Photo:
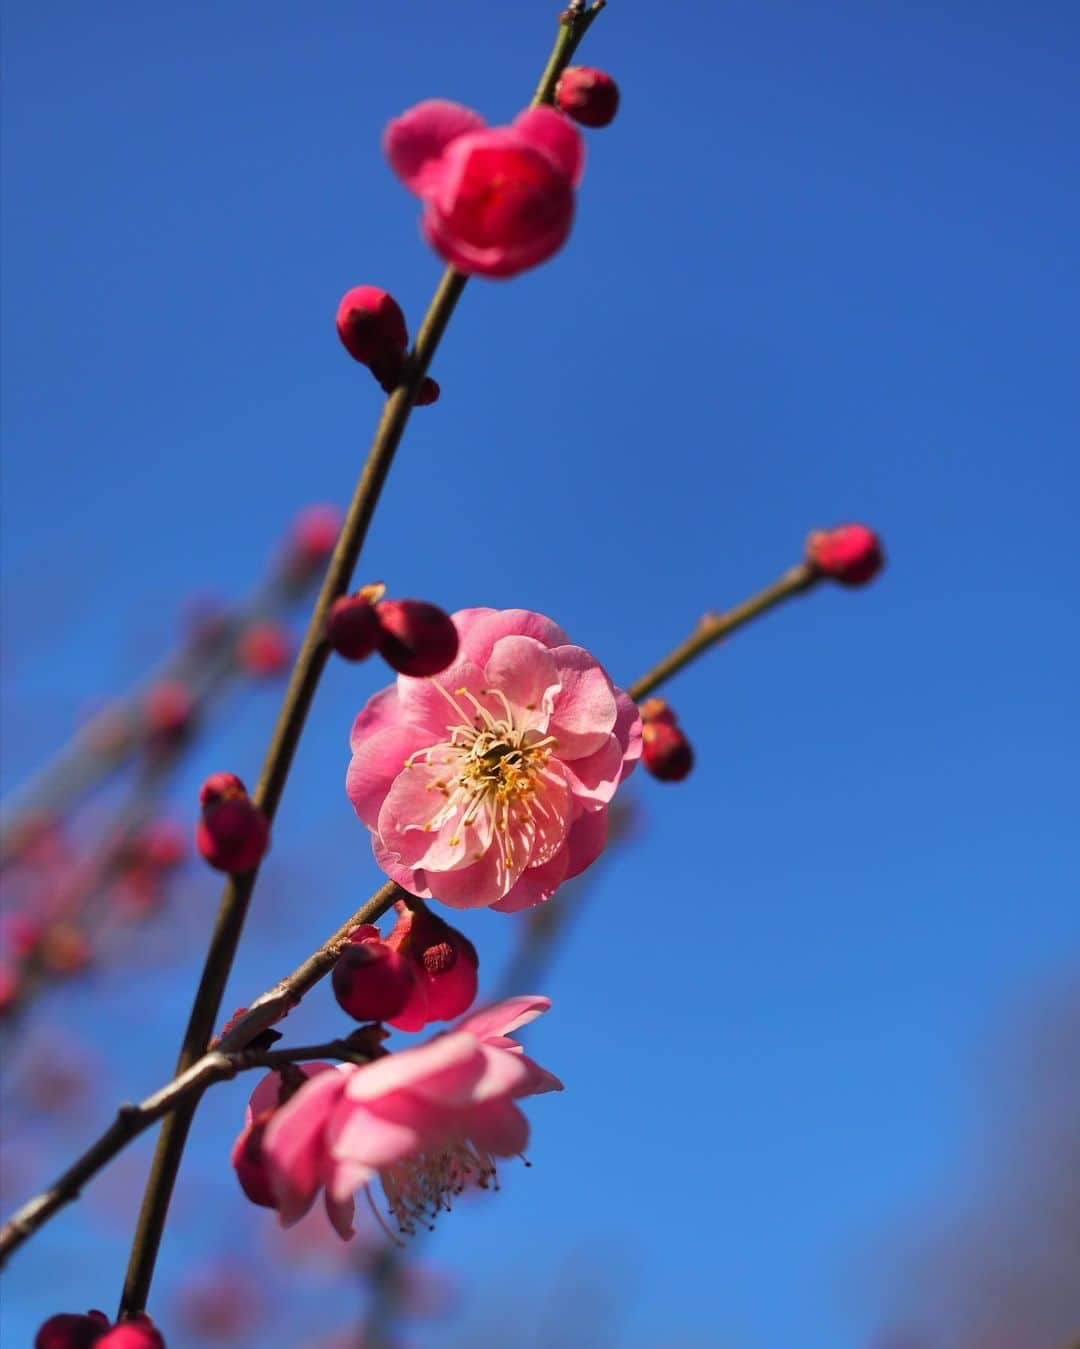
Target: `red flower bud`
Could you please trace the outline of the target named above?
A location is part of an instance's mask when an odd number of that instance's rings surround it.
[[[169,742],[179,740],[190,728],[194,711],[194,700],[186,685],[176,680],[163,680],[150,688],[145,696],[143,710],[148,734],[156,740]]]
[[[861,524],[846,524],[835,528],[811,533],[806,544],[806,559],[821,574],[847,586],[855,586],[865,584],[874,577],[885,562],[880,540],[874,531]]]
[[[418,978],[418,991],[397,1016],[388,1019],[398,1030],[419,1030],[430,1021],[451,1019],[466,1012],[475,999],[478,987],[478,956],[474,946],[462,933],[427,909],[413,909],[400,900],[396,906],[398,917],[386,943],[413,964]]]
[[[368,938],[345,948],[334,967],[332,975],[333,990],[338,1003],[346,1013],[358,1021],[388,1021],[400,1013],[413,995],[416,976],[408,961],[381,940]]]
[[[187,851],[186,837],[177,823],[168,819],[159,819],[146,825],[134,841],[132,852],[132,860],[159,870],[169,870],[183,862]]]
[[[379,648],[381,656],[401,674],[419,677],[434,675],[453,663],[458,649],[458,634],[451,619],[443,610],[426,602],[408,600],[384,600],[375,607],[383,633]]]
[[[661,698],[654,697],[646,700],[639,705],[639,711],[643,722],[658,722],[672,726],[676,725],[676,716],[666,701]]]
[[[418,407],[432,404],[439,400],[441,393],[441,388],[437,381],[426,375],[421,383],[414,400],[414,405]]]
[[[264,855],[269,845],[269,824],[267,818],[250,800],[241,780],[231,773],[213,774],[205,781],[200,791],[203,812],[196,831],[196,846],[206,861],[217,869],[232,873],[241,873],[252,869]]]
[[[89,1349],[98,1343],[109,1328],[109,1321],[103,1312],[93,1310],[84,1315],[63,1313],[52,1316],[40,1327],[34,1341],[34,1349]]]
[[[340,597],[331,605],[326,622],[326,636],[331,648],[348,661],[362,661],[378,647],[383,635],[375,605],[385,592],[385,587],[380,583],[363,587],[353,595]]]
[[[653,776],[662,781],[682,781],[689,773],[693,765],[693,752],[688,740],[678,727],[662,721],[651,721],[644,724],[642,760],[646,768]]]
[[[278,622],[266,621],[253,624],[241,635],[237,649],[237,657],[242,667],[250,674],[256,677],[269,677],[279,674],[288,667],[292,656],[292,641],[288,632]]]
[[[573,120],[588,127],[597,128],[608,125],[615,117],[619,102],[619,89],[610,75],[596,68],[578,66],[566,68],[559,81],[556,92],[556,103],[559,109]]]
[[[355,360],[370,367],[404,352],[408,344],[407,328],[404,316],[398,304],[386,291],[370,286],[357,286],[346,292],[339,305],[336,320],[338,334],[344,347]]]
[[[132,1320],[118,1324],[96,1343],[100,1349],[166,1349],[165,1342],[161,1334],[146,1315],[140,1314]]]

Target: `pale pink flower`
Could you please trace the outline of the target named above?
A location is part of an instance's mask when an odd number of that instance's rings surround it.
[[[407,188],[423,200],[422,233],[445,260],[464,273],[500,278],[510,276],[546,260],[562,246],[570,231],[574,207],[574,189],[580,180],[584,162],[584,145],[576,128],[552,107],[542,106],[521,112],[510,127],[488,128],[479,114],[450,101],[435,99],[420,103],[388,124],[383,145],[391,166]]]
[[[547,900],[563,881],[586,869],[602,851],[606,838],[607,805],[641,754],[641,724],[637,707],[587,651],[573,644],[553,621],[532,611],[475,608],[452,615],[460,640],[455,664],[431,678],[398,677],[396,684],[374,695],[354,722],[346,787],[358,816],[372,832],[375,859],[388,875],[413,894],[461,908],[489,906],[510,912]]]
[[[400,1231],[410,1233],[448,1207],[453,1196],[472,1186],[486,1188],[496,1179],[495,1158],[520,1155],[528,1142],[529,1124],[515,1102],[522,1097],[563,1088],[557,1079],[526,1056],[508,1034],[547,1010],[551,1002],[541,996],[511,998],[465,1018],[456,1028],[421,1046],[386,1055],[364,1066],[345,1064],[315,1074],[271,1116],[264,1130],[261,1157],[283,1225],[293,1224],[308,1211],[322,1188],[331,1222],[342,1237],[352,1236],[354,1195],[378,1179]],[[248,1118],[259,1117],[259,1092],[266,1093],[266,1079],[254,1092]]]

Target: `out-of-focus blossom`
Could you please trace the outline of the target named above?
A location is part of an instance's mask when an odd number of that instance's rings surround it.
[[[283,672],[292,660],[293,644],[289,632],[279,623],[268,620],[253,624],[243,632],[237,646],[237,659],[247,673],[257,678],[273,677]]]
[[[273,1112],[262,1137],[261,1154],[281,1220],[287,1226],[305,1215],[322,1189],[332,1224],[343,1238],[352,1235],[354,1195],[378,1179],[399,1229],[407,1234],[430,1221],[467,1187],[488,1187],[495,1175],[495,1158],[521,1154],[528,1140],[528,1123],[515,1102],[534,1093],[562,1089],[558,1080],[526,1056],[508,1034],[545,1011],[551,1003],[544,997],[523,997],[507,1000],[467,1018],[456,1028],[419,1047],[388,1055],[362,1066],[347,1064],[316,1073],[284,1104]],[[278,1088],[266,1078],[252,1095],[246,1131]]]
[[[148,735],[153,743],[171,745],[185,735],[191,727],[195,709],[194,699],[188,686],[177,679],[157,681],[146,693],[143,704],[143,714]]]
[[[411,893],[462,908],[490,906],[510,912],[547,900],[563,881],[585,870],[604,849],[608,803],[641,754],[641,724],[636,706],[586,650],[573,644],[552,620],[530,611],[476,608],[452,616],[461,642],[456,662],[429,680],[404,676],[372,698],[354,722],[347,791],[359,817],[372,832],[375,857],[386,873]]]
[[[581,178],[585,151],[577,129],[550,106],[526,109],[508,127],[488,128],[478,114],[453,102],[436,99],[422,102],[388,124],[383,146],[392,168],[407,188],[423,200],[422,231],[439,255],[461,272],[499,278],[510,277],[551,257],[568,238],[574,212],[574,190]]]
[[[343,521],[343,513],[339,507],[329,504],[315,504],[302,509],[295,518],[286,538],[284,560],[285,573],[297,581],[307,580],[326,562],[333,550]]]

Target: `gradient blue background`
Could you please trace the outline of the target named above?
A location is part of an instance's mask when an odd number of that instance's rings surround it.
[[[533,1171],[512,1175],[503,1197],[443,1222],[430,1252],[463,1277],[461,1320],[417,1334],[419,1343],[450,1344],[492,1299],[509,1317],[491,1344],[859,1347],[918,1310],[895,1291],[898,1233],[930,1223],[972,1180],[983,1062],[1014,1010],[1077,969],[1075,636],[1080,196],[1075,169],[1079,19],[1070,3],[824,4],[612,1],[581,51],[622,85],[619,121],[590,138],[574,237],[555,261],[510,283],[471,284],[434,366],[443,401],[415,414],[357,575],[446,605],[524,605],[549,612],[627,683],[687,632],[704,609],[735,602],[795,560],[807,529],[855,517],[883,532],[890,568],[870,590],[816,592],[742,634],[669,686],[700,762],[681,788],[634,779],[645,828],[606,868],[546,988],[556,1005],[530,1043],[569,1088],[534,1104]],[[126,685],[166,646],[191,591],[244,594],[298,503],[348,497],[379,409],[378,389],[339,349],[331,320],[340,293],[360,281],[387,286],[416,325],[441,269],[417,236],[417,205],[391,177],[378,147],[384,121],[422,97],[448,95],[504,120],[526,102],[549,46],[555,3],[40,3],[7,5],[4,140],[5,782],[15,784],[58,743],[88,699]],[[322,938],[380,879],[340,786],[348,723],[382,671],[335,665],[325,678],[278,822],[275,879],[227,998],[242,1003]],[[106,1064],[104,1099],[142,1095],[168,1073],[218,886],[204,877],[132,971],[73,988],[45,1009],[55,1026],[75,1018]],[[14,1349],[46,1309],[115,1303],[135,1194],[69,1211],[11,1267],[3,1313]],[[223,1159],[245,1092],[240,1083],[207,1103],[162,1264],[162,1288],[193,1260],[258,1244],[268,1218],[235,1202]],[[181,811],[204,772],[226,765],[254,778],[278,691],[233,704],[180,786]],[[579,1339],[556,1314],[582,1276],[616,1308],[608,1325]],[[513,920],[480,913],[467,920],[493,979]],[[57,1137],[33,1184],[105,1120],[101,1101]],[[318,994],[296,1025],[325,1029],[331,1004]]]

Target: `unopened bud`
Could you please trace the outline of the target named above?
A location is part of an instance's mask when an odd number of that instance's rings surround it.
[[[815,531],[808,538],[806,548],[807,561],[822,575],[848,586],[856,586],[868,583],[881,569],[885,562],[880,540],[874,531],[861,524],[845,524],[829,530]]]
[[[693,751],[687,738],[677,726],[661,721],[646,722],[643,728],[643,741],[642,760],[646,768],[653,776],[662,781],[680,781],[686,778],[694,763]]]
[[[300,579],[305,578],[322,565],[332,552],[340,530],[343,518],[339,507],[323,504],[306,507],[300,511],[293,522],[285,547],[285,564],[289,573]]]
[[[364,587],[353,595],[340,597],[331,605],[326,622],[326,638],[333,650],[347,660],[360,661],[366,658],[378,647],[383,635],[375,605],[385,592],[385,587],[379,584]]]
[[[640,704],[639,710],[643,723],[656,722],[674,726],[677,719],[669,705],[663,698],[651,697]]]
[[[379,650],[384,659],[399,673],[417,677],[434,675],[449,666],[456,657],[458,648],[458,633],[449,615],[436,606],[421,600],[383,600],[376,608],[382,632]]]
[[[414,405],[418,407],[430,405],[438,401],[441,394],[441,386],[433,378],[425,376],[420,385],[414,400]]]
[[[400,306],[386,291],[373,286],[357,286],[347,291],[339,304],[336,321],[338,334],[344,347],[355,360],[372,368],[386,364],[387,360],[404,353],[408,343],[406,322]]]
[[[266,1127],[275,1112],[269,1109],[252,1120],[237,1139],[232,1151],[231,1162],[245,1196],[253,1203],[261,1207],[276,1208],[276,1201],[271,1184],[269,1170],[263,1157],[262,1145]]]
[[[416,975],[406,960],[381,940],[368,938],[345,948],[334,967],[332,977],[333,992],[340,1007],[357,1021],[388,1021],[400,1013],[413,994]]]
[[[616,83],[606,72],[591,67],[578,66],[566,68],[560,79],[556,91],[556,104],[560,110],[574,121],[592,128],[605,127],[614,119],[619,105],[619,92]]]
[[[233,774],[222,773],[213,775],[205,781],[199,795],[204,809],[196,831],[196,846],[206,861],[216,869],[235,874],[251,870],[262,858],[269,844],[269,824],[265,815],[250,800],[242,782]]]
[[[271,677],[279,674],[287,668],[292,656],[292,641],[288,631],[280,624],[270,620],[253,624],[241,635],[237,648],[237,658],[246,672],[258,678]]]
[[[34,1349],[89,1349],[98,1343],[109,1328],[108,1319],[102,1311],[92,1310],[86,1314],[61,1313],[50,1317],[39,1329],[34,1341]]]

